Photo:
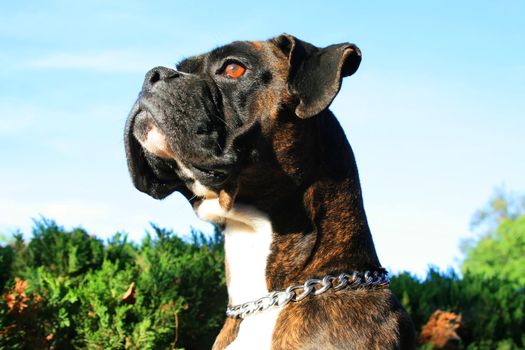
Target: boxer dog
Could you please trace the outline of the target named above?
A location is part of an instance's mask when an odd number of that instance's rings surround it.
[[[141,92],[128,118],[125,129],[125,147],[130,174],[136,188],[159,200],[178,190],[193,204],[197,217],[224,226],[226,273],[229,301],[226,321],[212,349],[413,349],[415,337],[411,321],[388,287],[388,279],[378,260],[364,210],[357,168],[353,153],[342,129],[329,107],[341,87],[342,79],[355,73],[361,61],[361,52],[355,45],[346,43],[320,48],[289,35],[282,35],[267,41],[239,41],[181,61],[175,69],[157,67],[147,72]]]

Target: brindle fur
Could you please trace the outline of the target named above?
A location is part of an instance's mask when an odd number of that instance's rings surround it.
[[[269,143],[265,162],[255,164],[244,172],[239,181],[239,200],[244,199],[269,214],[275,233],[267,269],[267,282],[269,290],[281,290],[306,279],[344,271],[381,269],[377,257],[364,210],[357,167],[352,150],[335,116],[327,109],[313,119],[299,120],[286,109],[281,107],[278,116],[268,121],[264,140]],[[329,293],[300,302],[290,304],[281,312],[274,330],[273,349],[414,349],[414,330],[410,319],[390,290],[375,291],[353,291]],[[265,103],[273,108],[289,104],[289,94],[286,83],[277,89],[274,83],[272,99],[269,91],[263,91],[253,102],[257,111]],[[266,53],[274,56],[266,59],[269,63],[279,57],[280,82],[287,82],[288,71],[283,69],[283,57],[276,56],[270,44],[266,43]],[[213,349],[218,350],[227,345],[222,339],[233,339],[238,328],[224,327]],[[276,99],[275,91],[286,99]]]
[[[380,266],[365,214],[357,168],[352,150],[340,125],[334,116],[327,108],[339,90],[344,70],[348,76],[356,70],[360,60],[360,52],[353,45],[338,45],[331,52],[341,60],[334,66],[340,71],[325,90],[329,92],[318,101],[303,91],[306,83],[297,78],[302,58],[316,48],[291,36],[284,35],[265,42],[237,43],[212,51],[212,56],[223,50],[248,50],[266,70],[261,76],[259,87],[245,96],[244,107],[231,99],[223,102],[223,118],[230,125],[236,125],[234,132],[226,136],[225,148],[244,151],[235,171],[235,176],[228,185],[237,195],[234,201],[254,206],[269,216],[274,234],[266,272],[268,290],[280,290],[310,278],[356,270],[380,270]],[[394,295],[388,289],[378,290],[349,290],[327,293],[289,304],[281,311],[274,329],[272,350],[307,349],[415,349],[415,336],[411,321]],[[212,349],[222,350],[235,340],[241,320],[228,318]],[[202,73],[209,56],[203,55],[184,60],[179,66],[179,70],[194,74]],[[193,200],[185,187],[177,189]],[[239,115],[248,114],[250,118],[240,121]],[[164,197],[166,193],[153,193],[157,197]],[[321,111],[308,116],[308,110]],[[141,170],[132,169],[132,175]]]

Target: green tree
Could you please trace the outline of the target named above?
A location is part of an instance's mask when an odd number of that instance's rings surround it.
[[[499,278],[520,286],[525,287],[525,215],[515,219],[506,219],[501,222],[495,233],[480,239],[476,246],[468,250],[462,268],[462,273],[479,274],[489,278]]]
[[[525,196],[506,193],[500,187],[485,207],[477,211],[473,219],[473,228],[477,230],[479,237],[475,243],[468,246],[465,250],[465,259],[462,266],[462,273],[478,274],[488,278],[497,278],[520,287],[525,287]]]

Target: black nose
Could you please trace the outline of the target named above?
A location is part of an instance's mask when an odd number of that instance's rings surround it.
[[[154,85],[160,81],[172,79],[181,76],[181,74],[175,70],[165,67],[160,66],[154,68],[147,72],[144,82],[143,86],[143,90],[147,90],[151,89]]]

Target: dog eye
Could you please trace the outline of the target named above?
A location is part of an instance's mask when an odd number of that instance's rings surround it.
[[[244,75],[246,68],[241,65],[234,63],[229,63],[224,69],[223,74],[224,74],[231,78],[236,79],[237,79]]]

